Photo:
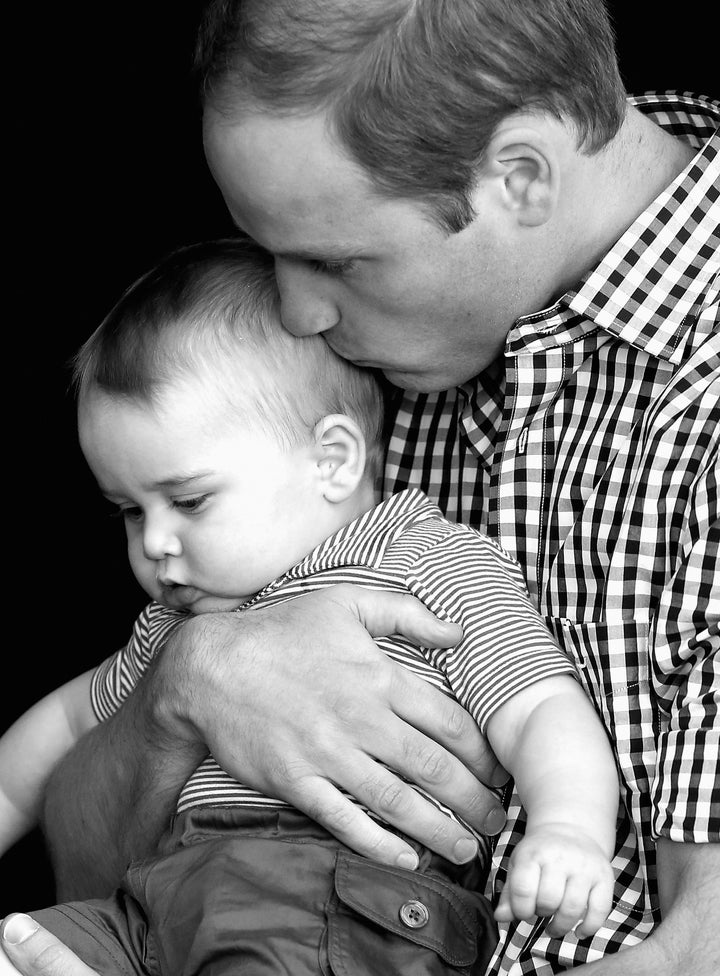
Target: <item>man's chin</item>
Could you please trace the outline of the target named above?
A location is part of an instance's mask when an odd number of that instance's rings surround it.
[[[459,379],[449,375],[436,374],[429,372],[406,372],[389,369],[382,369],[383,375],[392,385],[406,391],[421,393],[432,393],[441,392],[461,385],[467,379]]]

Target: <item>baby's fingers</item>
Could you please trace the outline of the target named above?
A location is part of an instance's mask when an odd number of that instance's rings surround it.
[[[586,880],[571,876],[566,882],[564,891],[557,900],[554,914],[546,909],[541,914],[553,915],[547,927],[548,934],[555,937],[562,936],[572,929],[580,921],[587,917],[588,903],[588,886]]]
[[[613,879],[610,877],[595,884],[590,892],[588,900],[587,911],[583,920],[576,930],[577,938],[583,938],[594,934],[605,922],[612,909],[613,891]]]
[[[547,932],[553,936],[561,936],[574,928],[579,939],[592,935],[602,926],[611,910],[613,888],[612,873],[608,865],[608,877],[595,881],[589,889],[587,878],[570,877],[567,881],[564,895],[548,926]]]
[[[511,864],[507,880],[500,897],[495,913],[496,921],[509,921],[513,919],[528,919],[536,915],[536,903],[541,873],[540,866],[532,860]]]

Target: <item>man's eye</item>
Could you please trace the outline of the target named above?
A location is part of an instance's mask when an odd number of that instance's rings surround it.
[[[173,507],[187,513],[192,513],[198,511],[204,504],[210,496],[206,494],[190,498],[178,499],[173,500]]]
[[[354,264],[353,260],[335,261],[329,261],[313,260],[310,263],[313,270],[319,273],[323,273],[332,276],[339,276],[347,273],[353,268]]]

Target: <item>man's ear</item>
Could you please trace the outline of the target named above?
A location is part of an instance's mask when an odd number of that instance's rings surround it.
[[[489,180],[501,206],[511,213],[520,226],[537,227],[547,222],[555,211],[559,194],[560,155],[554,139],[555,128],[540,115],[528,125],[520,124],[511,116],[500,124],[490,141],[482,168],[482,181]]]
[[[335,503],[343,502],[353,494],[363,479],[366,462],[366,450],[364,437],[357,423],[348,416],[340,414],[333,414],[322,418],[315,427],[314,434],[318,469],[323,496],[329,501]]]

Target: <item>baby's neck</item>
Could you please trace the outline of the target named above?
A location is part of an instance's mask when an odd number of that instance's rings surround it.
[[[333,531],[338,531],[377,506],[381,500],[380,491],[375,488],[371,480],[360,484],[350,497],[343,502],[336,505],[333,514],[336,525]]]

